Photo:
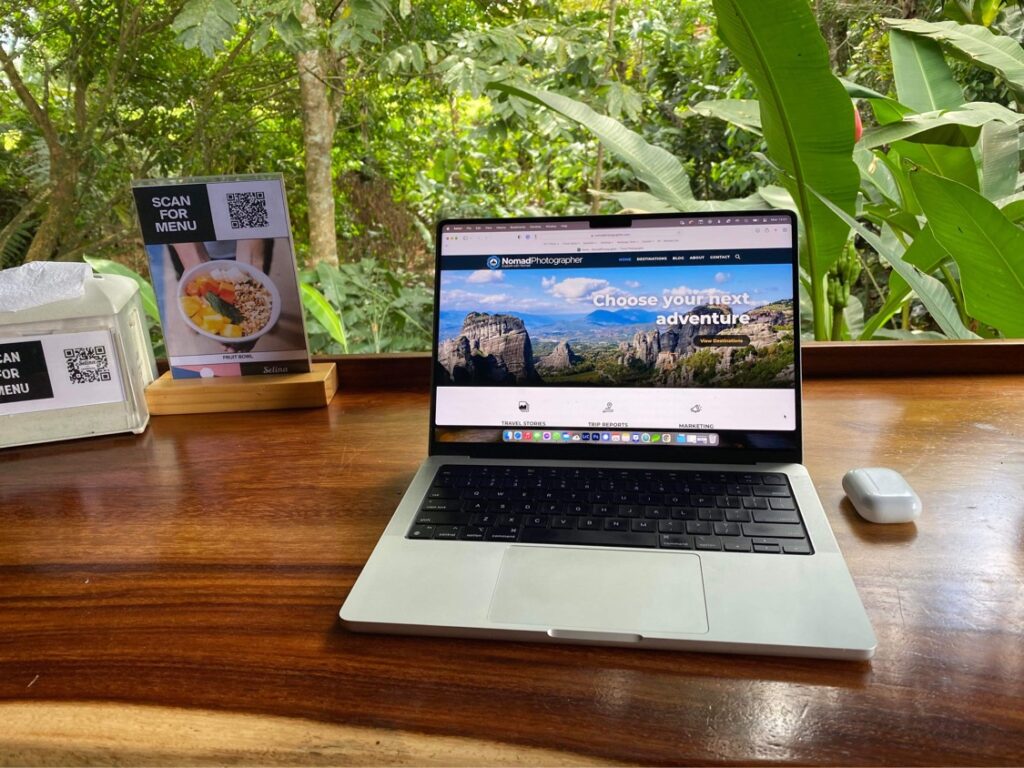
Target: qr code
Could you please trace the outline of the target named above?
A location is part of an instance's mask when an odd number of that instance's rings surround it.
[[[230,228],[235,229],[262,228],[270,226],[265,195],[261,190],[252,192],[230,192],[226,194]]]
[[[64,355],[70,380],[74,384],[85,384],[111,381],[111,375],[109,367],[109,361],[106,348],[102,346],[69,348],[64,350]]]

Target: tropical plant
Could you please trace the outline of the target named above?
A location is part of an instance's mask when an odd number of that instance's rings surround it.
[[[323,263],[300,274],[302,299],[307,312],[307,330],[312,354],[336,354],[420,351],[429,348],[432,331],[433,290],[423,279],[400,270],[391,270],[376,260],[367,258],[356,262],[336,266]]]

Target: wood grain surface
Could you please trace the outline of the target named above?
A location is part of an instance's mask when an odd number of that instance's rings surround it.
[[[1024,755],[1024,376],[816,381],[805,385],[806,460],[880,641],[873,662],[844,662],[353,634],[340,627],[336,612],[426,451],[427,395],[422,389],[355,390],[343,386],[328,409],[158,417],[142,436],[114,436],[0,451],[0,764],[372,764],[786,763],[1021,765]],[[848,468],[873,465],[897,467],[921,493],[925,510],[917,524],[878,527],[859,520],[844,499],[839,480]]]

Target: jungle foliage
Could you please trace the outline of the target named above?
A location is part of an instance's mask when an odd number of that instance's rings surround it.
[[[833,339],[1021,337],[1024,327],[1016,308],[1024,297],[1024,189],[1019,172],[1024,84],[1023,13],[1003,0],[924,1],[734,0],[423,0],[122,0],[0,4],[0,268],[35,259],[89,260],[98,269],[147,273],[129,193],[132,178],[280,171],[286,177],[312,348],[327,353],[424,349],[429,345],[434,222],[444,217],[788,206],[800,214],[804,334]],[[857,135],[855,106],[866,128]],[[336,250],[323,250],[324,232]]]

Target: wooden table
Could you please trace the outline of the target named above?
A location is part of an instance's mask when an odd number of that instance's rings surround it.
[[[875,660],[859,663],[350,634],[337,621],[337,611],[424,453],[428,397],[421,387],[384,391],[343,389],[328,409],[154,418],[147,433],[1,451],[0,466],[0,762],[10,764],[384,763],[565,764],[625,762],[651,764],[781,762],[863,764],[1023,764],[1024,743],[1024,376],[815,381],[805,384],[806,460],[879,638]],[[884,464],[901,470],[922,495],[925,513],[916,525],[877,527],[858,520],[845,500],[839,481],[845,469]]]

